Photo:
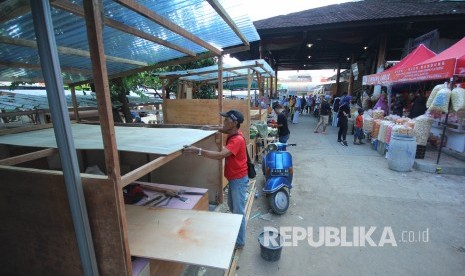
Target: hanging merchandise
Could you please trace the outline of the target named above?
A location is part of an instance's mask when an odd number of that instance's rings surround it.
[[[440,84],[435,86],[429,96],[427,101],[426,106],[428,108],[430,107],[437,93],[443,88],[447,87],[447,85],[445,84]]]
[[[422,115],[416,118],[415,119],[415,124],[413,129],[414,135],[415,133],[417,145],[426,146],[429,136],[432,125],[434,121],[433,119],[425,115]]]
[[[458,86],[452,90],[451,96],[452,104],[452,108],[454,112],[465,111],[465,89],[460,87],[460,85],[456,85]]]
[[[431,105],[428,109],[429,112],[441,112],[448,113],[449,103],[450,102],[451,90],[448,88],[442,88],[436,95]]]

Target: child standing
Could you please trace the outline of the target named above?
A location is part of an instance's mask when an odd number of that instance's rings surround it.
[[[364,111],[361,107],[358,111],[358,116],[356,117],[356,121],[355,123],[356,129],[354,137],[354,144],[359,145],[364,144],[366,143],[362,142],[363,136],[363,115]],[[357,142],[357,138],[358,140],[360,142]]]

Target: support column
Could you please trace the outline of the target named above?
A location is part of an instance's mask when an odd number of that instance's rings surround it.
[[[340,75],[341,65],[339,62],[337,68],[336,83],[336,95],[339,96],[340,96],[339,93],[340,95],[339,87]]]
[[[99,275],[88,217],[80,174],[76,150],[72,134],[70,120],[63,87],[63,81],[61,73],[58,55],[50,9],[50,4],[48,0],[30,0],[31,12],[33,17],[34,27],[41,66],[47,90],[48,100],[52,118],[56,140],[59,152],[67,194],[74,228],[84,275]]]
[[[107,176],[113,182],[115,195],[120,199],[116,207],[122,218],[125,218],[125,210],[122,189],[119,158],[117,149],[110,93],[103,42],[103,21],[102,17],[104,13],[101,0],[87,0],[83,2],[90,56],[92,64],[93,76],[97,98],[100,126],[101,128]],[[122,219],[119,223],[121,234],[121,243],[123,248],[125,269],[129,275],[132,274],[131,259],[128,242],[126,221]]]
[[[350,63],[350,74],[349,78],[348,95],[351,96],[353,95],[353,93],[354,79],[352,65],[354,62],[354,55],[352,55]]]
[[[219,112],[222,112],[223,110],[223,58],[224,57],[220,56],[218,58],[218,108]],[[219,125],[223,124],[222,123],[222,118],[223,117],[219,116]]]
[[[73,108],[75,119],[78,122],[80,122],[80,119],[78,111],[77,101],[76,97],[75,86],[72,86],[70,87],[71,91],[73,106]]]

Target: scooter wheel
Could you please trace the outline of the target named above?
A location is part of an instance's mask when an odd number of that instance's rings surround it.
[[[274,213],[279,215],[284,214],[287,210],[289,206],[290,201],[289,200],[289,194],[286,189],[281,189],[276,192],[272,194],[268,197],[269,204],[271,208]]]

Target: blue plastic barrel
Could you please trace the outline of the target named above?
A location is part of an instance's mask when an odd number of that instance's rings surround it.
[[[406,172],[411,171],[415,160],[416,148],[416,139],[415,137],[399,135],[393,135],[390,142],[389,147],[388,155],[387,156],[389,169],[396,171],[402,172]]]

